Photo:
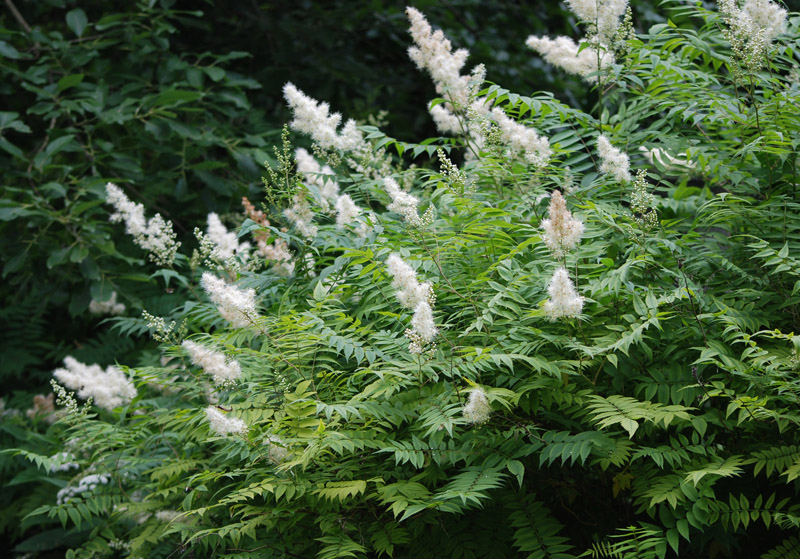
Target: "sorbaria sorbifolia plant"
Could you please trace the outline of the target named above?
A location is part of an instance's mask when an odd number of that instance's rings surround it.
[[[146,320],[160,344],[162,366],[119,365],[106,371],[70,359],[55,377],[80,398],[94,397],[96,415],[70,407],[61,457],[27,456],[53,471],[63,488],[56,501],[33,512],[30,519],[54,517],[85,535],[73,557],[431,557],[531,558],[800,557],[800,335],[800,216],[797,194],[800,19],[770,0],[721,1],[718,12],[676,1],[660,3],[666,22],[637,35],[625,0],[568,0],[586,37],[528,38],[526,43],[557,68],[580,76],[598,103],[589,114],[566,106],[547,93],[524,96],[484,82],[492,68],[464,69],[468,55],[410,7],[411,61],[432,78],[439,96],[427,106],[443,137],[410,144],[343,117],[289,83],[283,89],[300,149],[287,134],[265,179],[266,201],[246,200],[239,220],[210,214],[193,255],[181,253],[168,220],[146,217],[124,184],[107,186],[112,221],[121,221],[185,302],[167,315],[114,319],[121,331],[135,331]]]

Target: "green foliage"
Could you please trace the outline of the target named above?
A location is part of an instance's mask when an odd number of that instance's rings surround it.
[[[2,391],[44,385],[53,367],[79,345],[85,359],[106,364],[137,354],[143,345],[123,342],[106,352],[93,350],[108,343],[113,334],[94,337],[102,318],[87,312],[91,300],[106,301],[115,291],[129,313],[137,317],[143,308],[153,309],[166,286],[142,269],[142,255],[132,252],[129,239],[108,221],[104,187],[108,180],[119,182],[133,193],[131,197],[171,220],[182,238],[190,237],[194,226],[202,227],[210,209],[222,215],[240,209],[240,196],[257,192],[260,164],[270,157],[266,139],[274,134],[253,109],[247,96],[261,84],[225,68],[234,60],[249,56],[242,52],[213,53],[184,51],[173,47],[179,25],[203,13],[178,11],[153,2],[138,2],[121,11],[93,12],[78,7],[63,13],[50,6],[27,5],[21,11],[35,29],[27,33],[9,11],[0,22],[0,39],[6,47],[0,89],[4,110],[0,114],[0,159],[5,179],[0,210],[0,248],[4,286],[0,294],[0,305],[9,324],[27,324],[0,342],[4,357],[0,377]]]
[[[26,441],[20,416],[2,422],[10,444],[0,463],[31,486],[58,485],[24,510],[26,535],[38,539],[48,530],[79,539],[69,556],[80,557],[504,557],[560,558],[775,557],[796,554],[800,509],[798,500],[800,400],[797,278],[800,219],[796,205],[798,29],[797,16],[746,83],[719,14],[678,2],[663,3],[670,20],[624,41],[594,87],[597,103],[585,113],[546,94],[520,95],[494,84],[475,84],[464,103],[442,86],[435,105],[451,112],[464,134],[412,143],[393,138],[374,126],[361,126],[358,146],[340,151],[320,115],[314,120],[316,171],[308,169],[310,154],[275,148],[277,164],[264,180],[266,203],[241,215],[235,253],[224,254],[218,236],[156,273],[128,270],[139,259],[109,250],[108,283],[141,280],[140,301],[151,318],[119,317],[110,331],[121,339],[148,330],[159,345],[144,352],[102,335],[88,353],[136,353],[130,369],[138,393],[113,409],[67,413],[46,436]],[[145,105],[168,121],[212,98],[215,90],[174,84],[150,92]],[[517,122],[549,138],[548,162],[532,160],[504,133]],[[600,133],[627,155],[638,185],[605,171],[597,149]],[[553,251],[554,222],[573,219],[559,213],[557,189],[584,230],[579,244]],[[88,31],[91,20],[71,11],[65,23],[79,37]],[[84,211],[103,216],[102,195],[93,185],[80,196],[94,197]],[[89,71],[81,79],[61,76],[63,91],[80,91]],[[34,214],[14,214],[24,203],[17,199],[7,214],[39,226]],[[80,185],[90,169],[65,157]],[[219,353],[199,357],[187,340]],[[418,200],[393,193],[388,177]],[[492,117],[480,113],[481,102],[494,104]],[[559,287],[554,278],[567,274],[572,284]],[[224,75],[205,73],[213,83],[225,84]],[[346,215],[350,202],[361,208],[356,217]],[[325,194],[334,177],[340,194]]]

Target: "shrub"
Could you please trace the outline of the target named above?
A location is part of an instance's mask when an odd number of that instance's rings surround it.
[[[156,255],[180,305],[144,317],[165,361],[104,370],[71,360],[55,375],[81,398],[124,400],[118,408],[82,406],[64,388],[55,388],[69,411],[53,428],[65,441],[59,449],[18,451],[43,469],[78,468],[63,477],[57,498],[26,517],[42,529],[53,523],[84,539],[69,556],[361,557],[372,556],[469,557],[543,557],[792,556],[798,553],[800,455],[797,446],[798,291],[796,173],[798,19],[769,2],[750,0],[741,8],[729,1],[717,12],[676,2],[664,3],[673,18],[636,36],[622,3],[610,2],[596,15],[593,3],[569,2],[587,32],[581,47],[571,39],[529,38],[528,43],[554,64],[580,75],[600,99],[591,113],[572,108],[545,94],[523,96],[485,82],[485,68],[463,73],[466,51],[458,51],[415,10],[408,8],[417,67],[431,74],[440,96],[428,106],[445,137],[409,144],[343,118],[289,83],[283,88],[296,129],[314,140],[314,153],[292,149],[287,132],[264,181],[267,195],[260,209],[248,201],[238,237],[211,216],[194,252],[172,257],[168,222],[147,222],[121,186],[105,185],[110,200],[140,245]],[[114,321],[122,332],[138,332],[142,320],[124,316]],[[408,166],[409,156],[431,158],[423,167]]]

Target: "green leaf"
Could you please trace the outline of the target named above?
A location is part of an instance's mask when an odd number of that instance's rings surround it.
[[[208,67],[204,69],[205,73],[210,77],[212,81],[217,82],[221,81],[225,76],[225,72],[222,68],[216,67]]]
[[[77,37],[81,37],[85,31],[88,21],[86,14],[82,9],[76,8],[67,13],[66,18],[66,22],[69,27]]]
[[[679,548],[679,535],[678,531],[674,528],[671,529],[666,532],[666,538],[669,544],[677,555]]]
[[[46,262],[47,269],[50,269],[61,264],[65,261],[68,254],[72,247],[66,247],[51,253]]]
[[[20,59],[21,55],[17,49],[8,43],[4,41],[0,41],[0,55],[6,58],[13,59]]]
[[[510,460],[506,463],[506,467],[512,475],[516,476],[519,485],[521,488],[523,481],[525,469],[521,461],[515,460]]]
[[[25,123],[18,119],[20,113],[14,112],[10,112],[0,111],[0,131],[6,128],[10,128],[19,132],[26,133],[30,133],[31,130]]]
[[[154,107],[168,106],[172,106],[187,102],[195,101],[203,96],[201,92],[174,89],[170,89],[159,94],[154,101]]]
[[[62,77],[57,83],[58,91],[63,91],[78,84],[82,82],[84,78],[84,74],[73,74]]]

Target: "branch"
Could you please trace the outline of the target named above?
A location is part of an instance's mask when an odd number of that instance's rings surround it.
[[[12,0],[4,0],[9,9],[12,13],[14,17],[27,33],[32,33],[32,29],[30,26],[18,10],[14,4]]]

